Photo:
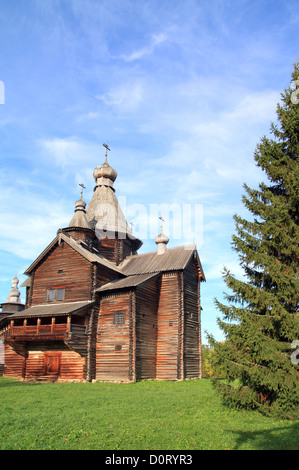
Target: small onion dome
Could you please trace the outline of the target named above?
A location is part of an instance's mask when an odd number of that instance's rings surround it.
[[[114,182],[117,177],[117,172],[105,161],[102,165],[96,168],[95,169],[93,175],[96,181],[99,178],[107,178]]]
[[[166,235],[161,232],[155,239],[155,243],[157,244],[158,250],[158,254],[163,254],[166,250],[166,246],[169,241],[169,239]]]
[[[85,209],[86,207],[86,203],[83,199],[79,199],[75,204],[75,213],[69,225],[69,227],[87,228],[91,228],[90,227],[89,223],[86,217],[86,213]]]
[[[78,199],[80,200],[76,201],[75,206],[75,210],[82,210],[84,211],[86,207],[86,202],[82,199]]]
[[[6,303],[21,303],[20,294],[20,292],[17,286],[18,286],[19,281],[17,277],[18,276],[15,276],[12,281],[12,287],[8,297],[6,301]]]
[[[157,244],[162,243],[167,244],[169,241],[169,239],[165,234],[161,233],[155,238],[155,243]]]

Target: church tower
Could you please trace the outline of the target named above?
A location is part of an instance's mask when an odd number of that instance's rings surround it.
[[[143,243],[140,240],[133,236],[115,194],[114,183],[117,177],[117,172],[108,164],[107,157],[108,145],[102,144],[106,149],[105,160],[103,164],[95,168],[93,175],[96,183],[93,196],[86,210],[86,217],[90,227],[95,230],[95,234],[100,243],[100,254],[117,265],[121,263],[126,257],[136,253]]]
[[[75,209],[74,214],[67,228],[62,229],[62,232],[66,234],[71,237],[78,242],[82,242],[91,248],[95,243],[95,233],[87,219],[86,212],[86,203],[83,199],[83,188],[85,189],[84,185],[80,183],[81,189],[81,195],[79,200],[75,204]]]

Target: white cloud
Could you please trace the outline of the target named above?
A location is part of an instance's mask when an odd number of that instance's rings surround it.
[[[125,60],[123,61],[130,62],[141,59],[145,56],[152,54],[158,46],[167,40],[167,35],[164,33],[160,33],[152,36],[150,44],[144,47],[132,52],[129,54],[124,54],[119,57]]]
[[[117,85],[109,90],[107,93],[95,96],[97,99],[103,101],[107,105],[116,108],[120,112],[124,113],[129,112],[133,112],[137,110],[143,99],[144,95],[144,85],[139,81],[134,81],[136,82],[122,83],[121,85]]]
[[[50,203],[45,199],[39,202],[39,209],[35,208],[36,199],[32,198],[30,205],[19,204],[19,210],[14,206],[11,214],[4,213],[0,214],[0,228],[2,239],[1,243],[2,249],[22,258],[32,260],[37,256],[56,235],[58,228],[62,225],[67,226],[72,216],[63,207],[62,201],[54,203]]]
[[[73,169],[80,167],[83,169],[92,161],[99,157],[99,147],[94,144],[82,141],[75,137],[65,138],[60,138],[54,137],[47,139],[40,139],[37,143],[43,154],[47,159],[54,162],[63,169],[68,167]]]

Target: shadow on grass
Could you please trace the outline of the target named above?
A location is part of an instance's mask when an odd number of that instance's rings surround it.
[[[233,450],[239,450],[243,448],[247,448],[250,443],[251,447],[257,450],[299,450],[299,422],[294,422],[292,425],[273,428],[260,431],[249,431],[229,430],[229,432],[235,435],[236,444]]]

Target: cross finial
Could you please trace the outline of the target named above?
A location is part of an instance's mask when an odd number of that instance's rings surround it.
[[[159,218],[161,221],[161,233],[163,233],[163,222],[165,222],[165,221],[161,215]]]
[[[105,163],[107,163],[107,151],[109,150],[110,152],[110,149],[108,145],[104,143],[103,142],[103,146],[106,148],[105,159]]]
[[[83,197],[83,189],[86,189],[83,183],[79,184],[80,188],[81,186],[81,190],[80,199],[84,198]]]

